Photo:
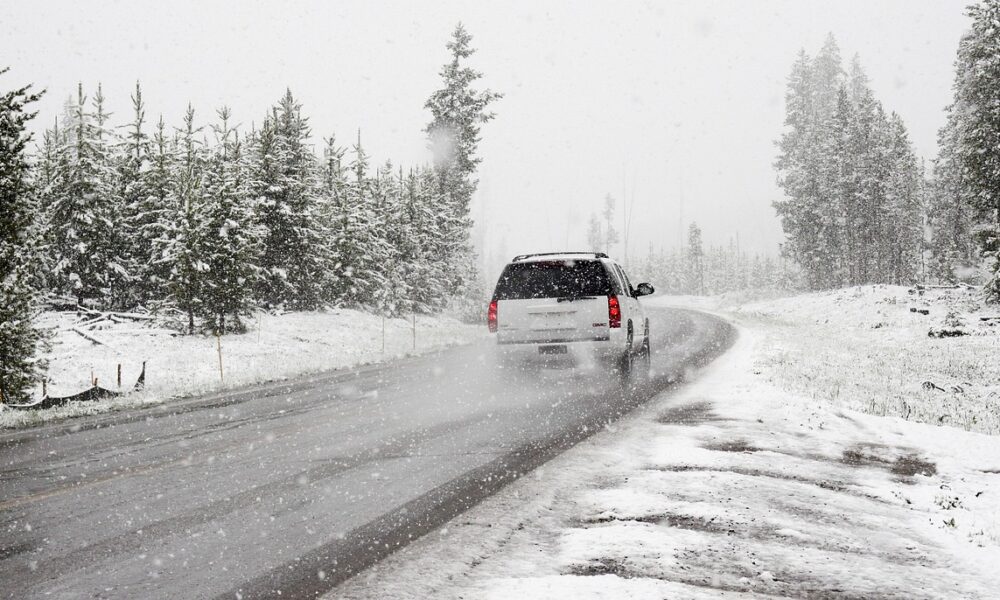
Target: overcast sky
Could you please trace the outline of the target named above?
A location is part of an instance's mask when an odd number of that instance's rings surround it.
[[[438,71],[447,58],[444,45],[458,20],[474,35],[474,65],[484,72],[483,84],[506,95],[495,107],[497,118],[484,128],[480,187],[475,214],[485,236],[485,253],[504,257],[520,252],[584,247],[588,215],[601,209],[606,194],[635,201],[631,254],[678,244],[681,227],[697,220],[709,242],[723,244],[739,235],[741,246],[752,252],[773,252],[783,236],[770,203],[779,196],[772,164],[783,118],[785,79],[800,47],[814,55],[830,31],[836,36],[846,61],[858,52],[879,98],[904,118],[919,154],[929,160],[936,154],[935,137],[949,100],[955,49],[967,22],[961,1],[922,0],[836,1],[535,2],[399,2],[141,2],[4,2],[0,8],[0,63],[12,67],[2,86],[29,81],[49,92],[40,104],[39,128],[50,123],[80,80],[89,91],[100,81],[117,121],[128,119],[129,95],[139,79],[151,113],[178,125],[185,105],[192,103],[206,122],[225,103],[247,127],[290,87],[310,118],[316,140],[334,133],[347,145],[361,128],[364,144],[376,159],[411,165],[428,161],[422,130],[429,117],[422,104],[439,83]]]

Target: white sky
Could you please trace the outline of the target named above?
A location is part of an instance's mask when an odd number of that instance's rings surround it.
[[[290,87],[309,115],[316,139],[334,132],[347,145],[361,128],[365,147],[378,159],[409,165],[428,161],[422,130],[428,118],[422,103],[439,82],[438,71],[447,58],[444,44],[460,19],[474,36],[474,65],[485,73],[484,84],[506,95],[495,107],[497,119],[485,127],[476,215],[493,260],[517,253],[583,247],[589,213],[600,210],[606,192],[621,200],[624,185],[635,200],[631,253],[676,245],[681,225],[696,219],[710,243],[726,244],[738,234],[745,250],[773,253],[782,236],[770,202],[779,196],[772,164],[783,118],[784,80],[800,47],[814,55],[829,31],[836,35],[846,62],[857,51],[881,101],[904,118],[919,154],[930,160],[936,152],[935,137],[949,100],[955,49],[966,24],[963,0],[591,2],[399,2],[4,2],[0,8],[0,63],[12,66],[2,85],[31,82],[50,91],[41,104],[38,128],[50,124],[79,80],[91,91],[100,82],[118,121],[129,117],[129,95],[136,79],[141,80],[151,119],[161,113],[175,126],[189,101],[206,121],[225,103],[244,125],[257,120]]]

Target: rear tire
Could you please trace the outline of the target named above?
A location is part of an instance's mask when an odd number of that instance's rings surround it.
[[[631,350],[627,349],[615,362],[615,369],[617,378],[617,382],[622,391],[627,394],[631,387],[635,368],[635,356]]]
[[[636,384],[640,386],[646,385],[650,381],[651,361],[651,350],[648,332],[645,337],[637,360],[634,369],[636,376]]]

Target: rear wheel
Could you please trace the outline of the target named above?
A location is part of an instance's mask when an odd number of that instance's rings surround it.
[[[648,332],[642,344],[639,354],[634,364],[633,368],[637,385],[644,385],[649,382],[651,365],[651,352]]]
[[[648,329],[644,333],[642,344],[637,350],[633,350],[632,332],[630,328],[628,339],[627,350],[617,359],[616,369],[620,386],[624,392],[628,393],[645,385],[649,379],[651,356]]]
[[[635,355],[632,350],[633,336],[632,322],[628,323],[626,348],[622,355],[617,360],[616,370],[618,377],[618,382],[622,389],[627,392],[630,389],[635,365]]]

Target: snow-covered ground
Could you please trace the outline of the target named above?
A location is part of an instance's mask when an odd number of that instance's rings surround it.
[[[810,396],[826,404],[881,415],[898,416],[914,421],[957,426],[972,431],[1000,434],[1000,316],[1000,306],[983,306],[977,290],[964,288],[919,290],[900,286],[863,286],[727,307],[730,314],[763,327],[768,335],[756,364],[766,378],[791,391]],[[966,333],[957,337],[931,337],[930,332]]]
[[[220,376],[218,343],[215,337],[174,335],[170,330],[128,320],[108,321],[82,331],[102,343],[97,344],[72,330],[81,323],[74,313],[45,313],[41,324],[55,331],[47,357],[50,362],[48,392],[52,396],[72,395],[89,388],[94,377],[102,387],[117,389],[117,368],[121,364],[123,389],[133,386],[146,360],[146,385],[144,391],[113,399],[80,403],[39,411],[26,411],[0,407],[0,428],[16,427],[55,419],[163,402],[170,399],[384,360],[473,341],[485,335],[485,327],[465,324],[447,317],[416,317],[416,346],[412,319],[386,319],[383,350],[383,320],[378,316],[354,310],[336,310],[327,312],[291,313],[280,315],[260,314],[247,333],[221,336],[222,372]],[[41,397],[40,387],[35,395]]]
[[[844,405],[845,393],[833,398],[810,390],[799,376],[777,377],[779,368],[792,369],[799,348],[816,349],[869,339],[867,331],[888,335],[883,345],[865,354],[863,341],[838,351],[856,350],[854,366],[830,359],[826,368],[870,375],[883,371],[864,368],[873,358],[889,356],[893,343],[897,353],[940,351],[939,363],[975,361],[976,345],[957,353],[926,338],[940,306],[929,298],[931,314],[912,322],[898,296],[906,289],[884,288],[768,302],[728,310],[741,330],[735,347],[679,391],[664,393],[628,418],[587,440],[458,518],[338,588],[331,598],[713,598],[718,597],[995,598],[1000,582],[1000,437],[950,427],[858,412]],[[810,358],[818,381],[836,377]],[[945,341],[993,344],[986,335]],[[987,370],[965,383],[986,387]],[[773,362],[774,352],[783,343],[785,367]],[[827,334],[836,337],[789,342],[797,336]],[[913,373],[921,363],[913,360],[899,373]],[[857,324],[840,334],[835,331],[856,320]]]

